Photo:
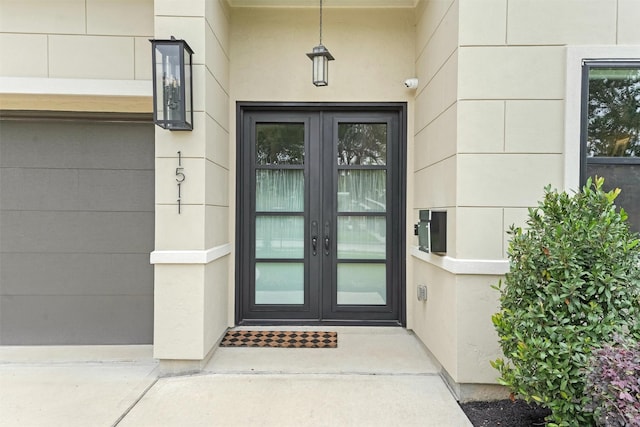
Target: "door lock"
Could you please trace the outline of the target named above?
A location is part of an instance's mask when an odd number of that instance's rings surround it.
[[[327,257],[330,253],[330,221],[326,221],[324,225],[324,248],[325,252],[324,253]]]
[[[313,220],[311,224],[311,233],[312,255],[315,256],[317,255],[318,233],[318,221]]]

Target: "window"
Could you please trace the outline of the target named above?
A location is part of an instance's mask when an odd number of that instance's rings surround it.
[[[604,176],[606,189],[619,188],[623,191],[616,201],[617,205],[625,209],[628,214],[631,227],[634,231],[640,231],[640,61],[585,61],[583,66],[582,89],[581,168],[581,180],[584,185],[589,176]]]

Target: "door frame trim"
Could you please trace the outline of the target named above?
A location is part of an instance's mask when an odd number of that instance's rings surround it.
[[[236,188],[235,239],[234,306],[235,310],[234,317],[236,325],[284,324],[289,325],[307,325],[318,324],[318,321],[276,320],[243,320],[242,315],[243,294],[241,272],[241,245],[238,243],[243,241],[242,213],[239,207],[243,205],[243,197],[247,198],[246,181],[247,177],[241,174],[243,157],[239,155],[242,143],[243,134],[244,116],[246,112],[278,112],[293,111],[297,112],[330,110],[334,112],[393,112],[398,114],[399,120],[399,152],[398,179],[400,188],[398,212],[401,233],[398,251],[397,270],[399,282],[398,286],[399,298],[399,324],[404,327],[406,323],[406,219],[407,187],[407,102],[280,102],[236,101]],[[381,326],[398,325],[398,321],[334,320],[325,320],[320,323],[326,325],[364,325]]]

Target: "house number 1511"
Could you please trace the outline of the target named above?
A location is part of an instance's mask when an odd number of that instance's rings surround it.
[[[178,166],[175,173],[178,190],[178,197],[177,201],[178,205],[178,213],[181,214],[181,186],[184,181],[186,177],[184,171],[184,169],[181,164],[181,151],[178,151]]]

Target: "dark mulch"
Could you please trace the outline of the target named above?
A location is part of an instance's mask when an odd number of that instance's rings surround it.
[[[529,404],[521,400],[512,401],[510,400],[499,400],[501,401],[479,402],[472,402],[464,403],[460,405],[474,427],[492,427],[496,426],[505,427],[520,427],[545,426],[544,418],[550,414],[549,410],[538,406],[534,404]]]

